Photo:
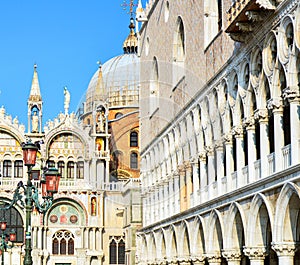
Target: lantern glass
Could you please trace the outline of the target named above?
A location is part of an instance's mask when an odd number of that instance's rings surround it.
[[[14,229],[12,229],[9,236],[10,240],[10,241],[14,242],[16,239],[16,233]]]
[[[55,168],[50,168],[49,170],[45,172],[46,184],[46,188],[47,192],[52,194],[57,192],[58,190],[60,178],[60,175],[57,169]]]
[[[6,230],[7,222],[5,220],[1,220],[3,221],[0,221],[0,228],[3,232],[4,231]]]
[[[41,182],[42,197],[46,197],[47,195],[47,187],[46,182]]]
[[[23,158],[25,166],[34,166],[36,162],[36,157],[38,149],[38,148],[35,144],[28,142],[22,146],[23,154]]]

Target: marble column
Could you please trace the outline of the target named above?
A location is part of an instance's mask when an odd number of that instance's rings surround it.
[[[258,109],[255,111],[254,118],[259,121],[260,133],[260,173],[260,179],[269,175],[269,167],[268,156],[270,152],[269,142],[268,129],[268,113],[267,109]]]
[[[242,178],[242,168],[244,167],[245,163],[244,143],[243,132],[243,127],[240,125],[233,128],[233,133],[236,140],[236,155],[235,159],[236,163],[237,179],[237,188],[242,186],[245,185],[244,181]]]
[[[198,194],[200,198],[199,199],[200,203],[207,201],[208,197],[206,193],[205,195],[204,188],[207,187],[208,182],[207,181],[207,176],[206,159],[206,153],[207,152],[203,151],[199,153],[199,159],[200,175],[199,179],[200,181],[200,186],[199,190],[200,194]]]
[[[225,192],[224,191],[222,188],[222,179],[224,176],[224,154],[223,141],[218,141],[215,146],[216,152],[216,158],[215,156],[216,162],[216,167],[217,183],[218,195],[219,195]]]
[[[206,147],[207,155],[207,167],[208,185],[213,184],[211,183],[215,182],[216,173],[215,164],[214,162],[215,158],[214,146],[208,146]]]
[[[300,145],[299,141],[300,129],[299,114],[300,102],[300,98],[296,91],[299,89],[297,85],[295,88],[291,89],[288,88],[284,90],[283,97],[290,105],[290,124],[291,152],[291,165],[294,165],[299,163],[300,159],[300,151],[299,153]]]
[[[180,179],[179,184],[180,202],[180,210],[181,212],[186,210],[187,208],[187,202],[186,195],[187,197],[186,175],[186,171],[184,165],[182,165],[178,167],[179,175]]]
[[[227,179],[228,187],[231,187],[230,178],[231,180],[231,175],[234,171],[234,166],[233,147],[233,138],[232,134],[227,134],[225,135],[224,136],[225,152],[226,158],[225,156],[226,166],[226,172],[225,172]]]
[[[251,265],[264,265],[264,261],[266,256],[267,256],[267,252],[265,247],[245,247],[244,250],[244,254],[249,257]]]
[[[256,151],[255,132],[255,121],[253,116],[251,116],[244,121],[244,125],[246,129],[247,133],[247,137],[248,155],[248,183],[251,183],[255,181],[255,172],[254,163],[256,160],[257,155]]]
[[[174,200],[175,204],[174,206],[175,214],[180,212],[180,186],[179,173],[180,172],[176,171],[174,173],[174,191],[175,189],[174,196]]]
[[[272,244],[272,247],[273,249],[276,253],[278,257],[278,264],[281,265],[294,265],[294,257],[297,250],[297,247],[295,243],[283,242],[285,243],[281,243],[277,244],[277,243]]]
[[[193,193],[193,205],[191,206],[195,206],[199,204],[200,202],[198,194],[199,189],[200,185],[200,181],[199,170],[198,165],[199,167],[198,158],[194,158],[191,162],[192,170],[192,175],[193,189],[192,187]]]
[[[282,99],[280,98],[272,98],[267,102],[267,106],[269,110],[272,110],[274,119],[274,142],[275,162],[275,171],[279,171],[283,168],[282,159],[283,161],[282,152],[282,148],[284,145],[284,139],[283,118],[283,114]]]
[[[175,182],[174,184],[174,178],[173,174],[169,176],[169,182],[168,180],[169,190],[169,204],[168,208],[169,207],[168,211],[170,216],[174,214],[175,211],[174,210],[175,201],[174,200],[174,192],[175,194],[174,186]]]
[[[183,165],[185,166],[186,176],[186,206],[188,210],[191,206],[191,197],[193,193],[193,189],[192,172],[192,166],[190,162],[188,161]]]

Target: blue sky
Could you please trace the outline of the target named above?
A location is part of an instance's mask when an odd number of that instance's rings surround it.
[[[98,68],[97,61],[105,62],[109,59],[122,53],[122,45],[129,32],[128,28],[130,16],[121,6],[124,0],[84,0],[10,0],[0,2],[0,105],[4,105],[7,113],[16,118],[27,127],[27,100],[29,95],[33,73],[33,67],[36,62],[43,103],[43,125],[47,120],[55,118],[63,109],[63,87],[67,86],[71,94],[70,111],[75,111],[78,103],[88,85],[90,79]]]

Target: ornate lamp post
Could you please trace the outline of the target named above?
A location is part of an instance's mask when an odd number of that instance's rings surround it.
[[[39,148],[39,144],[29,141],[25,143],[22,143],[23,157],[24,163],[27,168],[28,177],[27,180],[27,184],[23,184],[22,180],[18,184],[14,194],[12,202],[8,205],[1,209],[8,209],[18,202],[20,202],[21,206],[25,207],[26,213],[25,236],[25,252],[24,265],[32,265],[32,258],[31,253],[32,249],[31,238],[31,215],[34,206],[39,212],[44,213],[52,206],[53,196],[58,190],[60,175],[57,169],[53,168],[48,169],[44,169],[44,175],[40,182],[41,184],[43,201],[40,204],[39,197],[38,188],[32,184],[32,169],[36,162],[36,158],[37,152]]]
[[[2,256],[1,261],[1,265],[4,265],[4,253],[9,246],[8,243],[8,239],[6,234],[5,233],[7,222],[5,220],[1,220],[0,223],[0,228],[2,232],[1,238],[0,251],[0,255]],[[9,241],[14,242],[16,238],[16,234],[14,230],[12,229],[9,235]]]

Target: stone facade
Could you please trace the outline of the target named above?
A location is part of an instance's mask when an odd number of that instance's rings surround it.
[[[146,9],[147,20],[140,29],[141,63],[141,136],[143,140],[141,146],[141,173],[143,204],[143,226],[138,235],[138,264],[163,264],[167,263],[200,264],[298,264],[300,259],[297,249],[298,239],[300,161],[299,142],[300,129],[299,116],[299,31],[300,9],[297,1],[264,1],[260,0],[214,1],[183,1],[150,1]]]
[[[57,167],[61,175],[59,190],[55,195],[51,208],[45,213],[39,213],[37,209],[33,208],[31,227],[32,251],[33,264],[39,265],[64,264],[80,265],[113,264],[135,264],[136,241],[135,236],[136,231],[141,225],[141,204],[139,184],[139,143],[138,94],[131,91],[138,91],[138,79],[128,88],[128,94],[123,87],[123,93],[129,96],[119,101],[113,100],[114,106],[110,105],[110,99],[106,93],[108,83],[103,82],[102,77],[101,66],[96,73],[95,86],[90,86],[84,96],[83,108],[77,111],[77,115],[69,113],[70,93],[66,87],[64,91],[64,111],[42,128],[43,101],[38,79],[37,69],[35,65],[31,89],[28,101],[28,132],[25,134],[25,126],[19,124],[18,120],[7,114],[3,106],[0,110],[0,196],[1,208],[6,207],[13,199],[15,189],[20,181],[27,182],[27,169],[23,163],[21,143],[29,140],[42,143],[32,172],[33,184],[39,188],[43,167]],[[5,219],[8,224],[7,234],[9,229],[14,228],[17,233],[17,241],[4,254],[5,264],[23,264],[24,252],[25,208],[19,203],[8,210],[0,212],[0,217]],[[127,79],[136,78],[135,67],[132,71],[130,62],[126,65],[122,63],[122,71],[127,69]],[[123,155],[123,161],[113,156],[116,152]],[[114,98],[119,88],[110,87]],[[125,53],[117,59],[126,61],[128,57]],[[134,54],[128,56],[138,62],[138,57]],[[116,69],[114,73],[117,79],[119,74]],[[121,80],[110,80],[117,83]],[[40,192],[40,202],[42,196]],[[129,74],[130,70],[133,76]]]

